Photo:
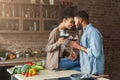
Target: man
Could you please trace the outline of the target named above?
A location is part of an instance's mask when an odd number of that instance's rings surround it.
[[[79,28],[81,27],[83,31],[83,33],[81,37],[80,44],[78,44],[78,43],[74,41],[70,41],[70,46],[76,48],[80,50],[80,61],[81,71],[84,72],[88,73],[89,74],[100,75],[104,73],[104,58],[103,45],[102,36],[98,29],[95,28],[95,26],[94,28],[92,24],[89,24],[89,18],[88,14],[84,11],[79,11],[79,12],[75,14],[74,19],[76,27]]]

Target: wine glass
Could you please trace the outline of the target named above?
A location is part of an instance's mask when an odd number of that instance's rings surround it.
[[[78,35],[75,35],[75,37],[71,36],[69,38],[70,41],[77,41],[78,39]],[[70,51],[73,52],[73,47],[71,47]]]
[[[66,34],[64,30],[60,30],[60,37],[63,37],[65,39],[69,38],[69,33],[67,31]]]

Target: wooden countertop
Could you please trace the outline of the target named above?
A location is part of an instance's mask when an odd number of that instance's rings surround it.
[[[19,64],[23,64],[27,61],[34,61],[32,62],[39,61],[45,59],[45,57],[35,58],[37,57],[28,57],[30,58],[20,57],[22,58],[14,59],[10,60],[0,61],[0,66],[10,66]]]

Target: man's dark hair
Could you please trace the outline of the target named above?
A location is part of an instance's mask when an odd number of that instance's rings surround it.
[[[66,18],[74,17],[74,12],[72,7],[65,7],[63,9],[62,7],[61,13],[60,20],[61,22],[64,18],[68,19]]]
[[[82,10],[82,11],[77,12],[74,16],[77,17],[79,17],[88,22],[89,22],[89,16],[87,12]]]

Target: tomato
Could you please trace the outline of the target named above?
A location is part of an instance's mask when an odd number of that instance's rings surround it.
[[[34,64],[30,61],[29,61],[25,63],[29,65],[31,66]]]
[[[24,71],[22,74],[23,75],[25,75]]]
[[[26,71],[25,76],[28,77],[29,73],[27,72]]]
[[[32,73],[29,73],[29,76],[32,76]]]

